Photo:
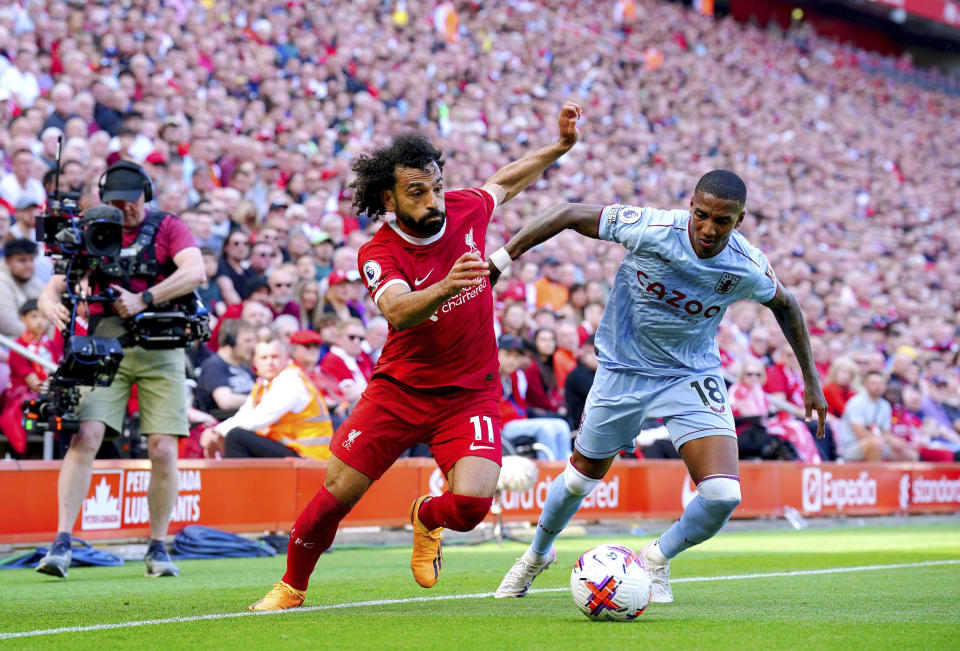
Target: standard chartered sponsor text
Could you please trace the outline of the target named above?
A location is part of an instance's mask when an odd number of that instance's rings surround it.
[[[952,479],[942,476],[937,479],[928,479],[921,477],[917,477],[913,480],[912,487],[911,502],[915,504],[944,503],[960,503],[960,478]]]

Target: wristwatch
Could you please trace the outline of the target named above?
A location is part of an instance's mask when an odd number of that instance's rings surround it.
[[[141,294],[141,297],[143,301],[148,308],[153,306],[154,300],[152,293],[148,290],[144,290]]]

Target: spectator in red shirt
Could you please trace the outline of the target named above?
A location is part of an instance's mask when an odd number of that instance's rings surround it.
[[[15,454],[22,455],[26,452],[27,439],[22,423],[22,402],[36,397],[48,377],[48,371],[43,365],[27,359],[15,351],[9,353],[10,381],[10,388],[6,391],[3,411],[0,415],[0,430],[7,438]],[[19,313],[25,329],[15,341],[40,357],[54,364],[58,364],[62,355],[62,340],[55,341],[48,336],[49,321],[39,312],[36,299],[30,299],[21,306]]]
[[[346,394],[341,390],[338,381],[331,376],[323,372],[319,366],[320,354],[320,347],[323,342],[319,334],[310,330],[299,330],[290,337],[291,353],[291,359],[300,368],[323,397],[326,405],[334,421],[334,430],[348,416],[351,408],[360,397],[360,391],[355,389]]]
[[[773,359],[774,363],[767,368],[767,378],[763,390],[771,396],[785,401],[791,405],[787,408],[790,413],[799,418],[804,418],[803,397],[803,380],[798,369],[798,364],[792,348],[788,343],[784,343],[774,352]]]
[[[321,362],[321,370],[336,380],[341,391],[346,394],[351,394],[356,390],[362,391],[367,385],[373,374],[373,365],[369,358],[363,351],[362,345],[365,338],[365,327],[359,319],[351,318],[337,324],[337,342],[324,357]]]
[[[552,329],[540,328],[534,335],[532,358],[532,363],[524,370],[528,383],[526,397],[528,416],[533,417],[564,417],[566,409],[563,399],[562,388],[558,385],[554,367],[554,357],[557,350],[556,336]]]
[[[827,375],[823,390],[828,407],[828,413],[838,418],[842,418],[844,408],[848,400],[859,392],[859,366],[849,357],[842,357],[833,361]]]

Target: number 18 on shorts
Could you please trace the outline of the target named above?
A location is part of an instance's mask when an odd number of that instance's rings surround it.
[[[600,367],[587,399],[582,426],[575,443],[576,448],[587,458],[608,458],[621,450],[632,451],[641,428],[647,419],[662,419],[676,449],[692,439],[719,435],[737,437],[725,385],[718,371],[694,374],[677,377],[644,376],[610,371]]]

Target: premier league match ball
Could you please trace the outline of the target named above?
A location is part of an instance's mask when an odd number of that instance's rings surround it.
[[[642,614],[650,601],[651,583],[640,556],[625,546],[604,544],[592,548],[583,554],[575,564],[571,576],[571,590],[574,603],[590,619],[601,621],[632,621]]]

